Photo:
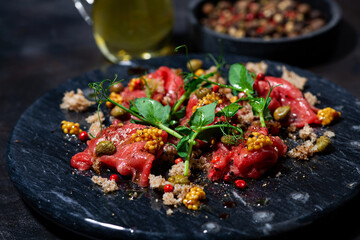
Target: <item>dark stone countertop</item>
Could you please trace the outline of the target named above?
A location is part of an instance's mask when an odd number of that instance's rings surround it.
[[[109,65],[98,50],[94,42],[91,29],[83,20],[75,9],[71,0],[35,0],[31,1],[23,0],[0,2],[0,79],[1,83],[0,94],[0,168],[0,239],[67,239],[71,237],[83,238],[50,222],[26,205],[13,185],[9,178],[6,166],[6,145],[11,131],[17,120],[25,110],[29,106],[38,98],[51,89],[70,78],[91,70]],[[343,11],[343,19],[340,24],[340,32],[339,41],[332,58],[313,66],[304,68],[335,82],[360,99],[360,48],[359,44],[360,22],[360,6],[356,0],[337,0]],[[345,206],[332,212],[327,217],[314,222],[311,226],[280,236],[284,239],[299,239],[313,237],[324,239],[360,239],[360,230],[358,226],[358,221],[354,221],[360,213],[360,208],[358,204],[360,196],[357,196]],[[187,1],[174,0],[176,6],[175,43],[180,44],[186,42],[186,23],[185,18]]]

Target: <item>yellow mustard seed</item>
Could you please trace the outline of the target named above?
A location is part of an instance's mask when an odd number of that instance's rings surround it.
[[[111,94],[109,96],[110,99],[121,105],[123,101],[123,97],[118,93],[114,92],[111,92]],[[107,101],[106,104],[107,107],[111,109],[112,107],[113,109],[115,105],[109,101]]]
[[[144,148],[148,151],[152,153],[154,153],[162,147],[164,146],[164,142],[162,137],[160,137],[162,134],[162,130],[152,127],[148,129],[139,129],[131,136],[130,141],[131,143],[136,142],[146,141]]]
[[[237,101],[238,99],[238,97],[236,96],[234,96],[230,98],[230,102],[233,103]]]
[[[198,210],[201,202],[199,201],[206,199],[206,193],[199,187],[193,187],[189,190],[191,191],[185,195],[187,196],[183,199],[183,203],[188,209],[193,210]]]
[[[63,120],[62,122],[61,120],[61,128],[65,134],[79,135],[82,131],[80,128],[80,127],[79,123],[76,123],[68,121]]]
[[[216,101],[219,103],[217,104],[222,104],[224,101],[220,95],[219,93],[211,92],[212,93],[207,93],[205,97],[204,97],[198,101],[197,105],[193,106],[193,112],[195,112],[197,108],[199,108],[206,105],[210,104]]]
[[[340,117],[341,115],[341,113],[329,107],[322,109],[318,111],[317,115],[319,120],[321,120],[321,124],[324,125],[328,125],[333,121]]]
[[[141,76],[143,77],[135,78],[131,79],[128,85],[130,91],[133,91],[137,89],[142,89],[145,85],[145,81],[148,85],[152,85],[151,83],[151,79],[146,78],[146,76]]]
[[[204,74],[205,74],[205,73],[204,69],[201,69],[201,68],[197,70],[196,69],[195,74],[196,76],[200,76]]]
[[[251,137],[251,135],[247,138],[246,143],[248,151],[260,150],[261,149],[265,146],[273,145],[273,143],[270,138],[269,136],[266,136],[258,132],[252,132],[252,135],[255,137]]]

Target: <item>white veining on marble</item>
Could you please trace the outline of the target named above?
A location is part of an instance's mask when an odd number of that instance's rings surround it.
[[[203,229],[203,233],[215,233],[220,231],[221,227],[218,223],[214,222],[206,222],[208,223],[204,223],[201,227]]]
[[[85,218],[85,221],[98,225],[109,228],[122,231],[128,231],[133,234],[134,230],[130,228],[128,229],[129,228],[124,228],[124,227],[108,223],[100,222],[93,219],[87,218]]]
[[[263,233],[266,235],[270,234],[270,232],[271,232],[273,228],[271,224],[267,223],[266,223],[262,229]]]
[[[21,152],[28,154],[29,154],[31,153],[24,148],[21,148]]]
[[[346,187],[350,189],[354,189],[358,184],[358,182],[352,182],[347,184],[346,183]]]
[[[358,141],[350,141],[350,145],[351,145],[355,147],[360,148],[360,142]]]
[[[334,106],[334,109],[341,112],[343,110],[344,106],[342,105],[336,105],[338,106]]]
[[[235,191],[231,192],[233,193],[234,197],[238,200],[245,206],[247,206],[247,204],[239,194]]]
[[[351,127],[353,130],[358,131],[360,132],[360,125],[355,125]]]
[[[294,192],[290,194],[290,197],[295,200],[298,201],[303,202],[301,203],[306,203],[308,201],[309,197],[310,197],[308,193]]]
[[[269,222],[272,221],[272,220],[275,215],[275,213],[268,211],[258,211],[260,212],[256,212],[253,214],[253,218],[254,222],[261,223]]]
[[[87,216],[92,217],[94,216],[83,206],[75,200],[74,199],[63,195],[62,193],[54,191],[49,191],[63,201],[70,205],[75,206],[79,209],[83,210]]]
[[[316,210],[323,211],[323,207],[322,207],[318,205],[314,205],[315,209]]]

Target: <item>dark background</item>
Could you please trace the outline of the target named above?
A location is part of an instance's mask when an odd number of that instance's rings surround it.
[[[27,107],[46,92],[70,78],[81,74],[85,72],[109,65],[98,50],[93,39],[91,27],[86,24],[75,8],[71,0],[20,0],[16,1],[0,1],[0,8],[0,147],[0,239],[63,239],[71,237],[80,237],[48,221],[26,205],[20,197],[9,178],[6,166],[6,148],[8,137],[17,120]],[[360,49],[359,44],[360,22],[360,5],[358,0],[337,0],[343,12],[343,18],[340,23],[339,40],[332,57],[306,69],[324,77],[344,88],[357,97],[360,98]],[[279,236],[283,239],[319,238],[324,239],[360,239],[359,203],[360,195],[346,205],[334,211],[327,216],[302,229]],[[174,39],[176,45],[186,43],[186,6],[189,0],[174,0],[176,15],[176,21],[174,31]]]

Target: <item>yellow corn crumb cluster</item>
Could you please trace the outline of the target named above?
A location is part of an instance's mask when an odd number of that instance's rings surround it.
[[[206,193],[199,187],[193,187],[189,190],[191,191],[185,195],[187,196],[183,199],[183,203],[188,209],[193,210],[198,210],[198,209],[200,205],[200,201],[206,199]]]
[[[194,106],[193,107],[193,112],[195,112],[197,108],[199,108],[206,105],[210,104],[216,101],[219,103],[217,104],[221,104],[223,103],[223,99],[216,93],[214,92],[210,92],[212,93],[208,93],[206,96],[199,100],[198,104]]]
[[[264,147],[264,146],[273,145],[273,143],[270,138],[269,136],[265,136],[265,135],[258,132],[252,132],[253,137],[248,137],[246,143],[248,151],[251,151],[258,150]]]
[[[83,131],[80,128],[79,123],[76,123],[68,121],[63,120],[61,123],[61,128],[65,134],[71,134],[78,135]]]
[[[112,100],[119,104],[122,104],[123,100],[123,97],[119,94],[115,92],[111,92],[110,96],[108,97]],[[114,106],[114,104],[108,101],[107,100],[106,105],[109,108],[113,108]]]
[[[142,87],[144,84],[145,86],[145,81],[144,77],[140,77],[142,78],[135,78],[131,79],[128,85],[130,91],[134,91],[139,85],[140,83]]]
[[[341,113],[329,107],[322,109],[318,111],[317,115],[319,120],[321,120],[322,125],[328,125],[334,120],[340,117],[341,115]]]
[[[131,143],[135,142],[146,141],[145,148],[147,150],[152,153],[154,153],[158,150],[165,144],[161,136],[163,131],[157,128],[151,127],[152,128],[138,129],[131,137]]]

